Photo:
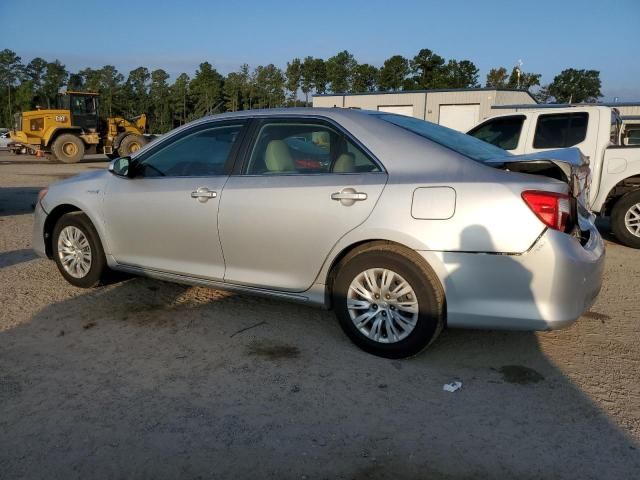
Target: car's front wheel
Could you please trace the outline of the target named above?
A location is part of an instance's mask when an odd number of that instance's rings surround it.
[[[76,163],[83,159],[85,148],[83,141],[78,137],[72,134],[61,134],[53,143],[51,149],[55,159],[64,163]]]
[[[118,150],[119,155],[123,157],[131,155],[139,150],[148,143],[147,139],[141,135],[131,134],[124,137],[120,143]]]
[[[89,288],[100,284],[108,270],[104,253],[99,237],[89,218],[83,212],[74,212],[63,215],[54,226],[52,241],[54,259],[60,272],[67,281],[76,287]]]
[[[403,358],[419,353],[436,339],[444,325],[444,294],[440,283],[434,272],[415,253],[391,244],[375,244],[367,248],[356,250],[345,257],[339,265],[333,286],[333,305],[343,330],[355,344],[369,353],[388,358]]]

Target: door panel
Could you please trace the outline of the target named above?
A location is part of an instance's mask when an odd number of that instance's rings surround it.
[[[181,178],[149,178],[129,179],[113,176],[107,184],[103,209],[110,252],[118,263],[146,268],[222,280],[224,272],[224,262],[218,236],[217,217],[220,193],[227,177]],[[191,193],[206,189],[217,194],[214,198]]]
[[[304,291],[311,286],[329,252],[340,238],[366,220],[373,208],[386,182],[386,173],[365,173],[359,174],[231,176],[225,186],[221,200],[219,220],[220,236],[226,263],[225,282],[293,291]],[[332,194],[344,192],[366,194],[366,199],[361,195],[356,200],[332,198]]]
[[[480,116],[480,104],[467,104],[465,105],[440,105],[439,112],[439,124],[462,132],[466,132],[471,128],[478,123]]]
[[[145,268],[221,280],[224,275],[224,260],[219,240],[217,219],[220,194],[236,156],[235,152],[241,142],[244,122],[233,121],[228,123],[214,122],[197,125],[156,144],[154,149],[135,160],[131,167],[136,174],[135,179],[125,178],[115,175],[108,182],[104,199],[103,213],[108,240],[109,253],[120,263]]]
[[[389,106],[381,105],[377,107],[378,111],[397,114],[402,115],[413,117],[414,115],[414,109],[413,105],[395,106]]]

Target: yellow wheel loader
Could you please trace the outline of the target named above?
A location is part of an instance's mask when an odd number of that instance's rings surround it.
[[[109,158],[129,155],[148,143],[149,139],[145,134],[147,126],[146,115],[142,114],[131,121],[121,117],[108,117],[105,122],[99,118],[98,111],[99,94],[93,93],[68,91],[59,95],[58,109],[38,109],[21,113],[16,115],[14,129],[10,131],[11,142],[8,146],[12,152],[18,154],[26,151],[43,152],[49,159],[69,163],[79,162],[85,154],[105,153]]]

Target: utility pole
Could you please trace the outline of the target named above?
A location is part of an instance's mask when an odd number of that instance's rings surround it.
[[[11,84],[8,84],[8,105],[9,103],[8,118],[9,124],[13,123],[12,122],[12,114],[11,95]]]
[[[521,87],[521,72],[522,74],[521,68],[523,64],[523,62],[520,58],[517,63],[516,69],[517,79],[517,89],[520,89]]]

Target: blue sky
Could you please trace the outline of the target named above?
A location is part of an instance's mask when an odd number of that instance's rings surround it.
[[[164,69],[174,76],[184,71],[192,75],[200,61],[208,61],[225,74],[246,62],[252,65],[272,63],[284,68],[288,59],[309,55],[326,58],[343,49],[349,50],[359,61],[379,65],[389,56],[397,54],[412,57],[422,48],[428,48],[447,58],[470,59],[480,68],[481,82],[490,68],[501,65],[510,68],[520,59],[524,61],[523,70],[543,73],[543,83],[549,83],[558,72],[569,67],[600,70],[605,99],[640,100],[640,0],[580,1],[565,0],[526,2],[487,0],[481,2],[459,1],[296,1],[134,0],[128,1],[54,0],[0,0],[0,48],[11,48],[26,61],[36,56],[61,60],[72,71],[88,66],[115,65],[123,74],[140,65]],[[10,22],[6,18],[58,19],[57,23],[43,21],[40,27],[27,30],[25,22]]]

